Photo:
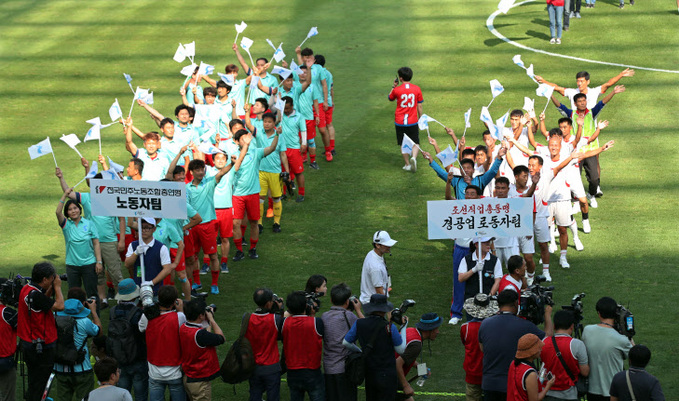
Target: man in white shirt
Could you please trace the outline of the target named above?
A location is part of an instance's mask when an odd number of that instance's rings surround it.
[[[386,231],[377,231],[373,237],[373,245],[374,249],[367,254],[364,260],[361,277],[361,284],[360,288],[361,292],[360,299],[361,303],[369,303],[371,295],[376,294],[383,294],[388,296],[389,282],[390,280],[384,260],[383,254],[390,253],[390,248],[398,242],[393,240]]]

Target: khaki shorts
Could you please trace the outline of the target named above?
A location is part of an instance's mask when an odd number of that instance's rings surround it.
[[[107,270],[114,286],[117,286],[119,282],[123,280],[122,270],[122,263],[117,250],[117,242],[100,242],[101,255],[105,269]],[[105,272],[98,275],[98,285],[102,285],[106,284],[106,276]]]
[[[187,377],[183,376],[184,386],[188,396],[187,398],[191,401],[209,401],[212,399],[211,394],[211,381],[191,382],[187,382]]]

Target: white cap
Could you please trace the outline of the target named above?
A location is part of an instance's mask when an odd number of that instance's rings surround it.
[[[478,238],[474,238],[472,242],[477,243],[481,242],[482,243],[488,242],[494,239],[491,237],[476,237]]]
[[[153,218],[142,218],[142,221],[146,223],[154,226],[155,228],[156,224],[156,220]]]
[[[390,247],[396,244],[398,242],[394,240],[393,240],[388,233],[389,232],[383,231],[378,231],[374,234],[373,239],[373,243],[378,244],[385,246]]]

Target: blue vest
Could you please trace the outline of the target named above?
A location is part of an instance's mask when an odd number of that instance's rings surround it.
[[[160,252],[161,249],[164,245],[159,241],[155,239],[154,245],[146,251],[144,255],[145,277],[147,281],[150,281],[158,275],[162,271],[163,267],[161,263]],[[135,263],[134,275],[135,274],[134,280],[139,286],[141,283],[141,278],[136,274],[140,265],[140,257],[138,257]],[[139,244],[139,240],[131,242],[132,247],[134,251]],[[162,286],[162,281],[154,286],[154,293],[157,293],[158,289]]]

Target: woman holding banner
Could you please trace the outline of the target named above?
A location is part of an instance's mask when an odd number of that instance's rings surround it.
[[[66,200],[74,188],[69,188],[62,196],[56,209],[56,216],[65,238],[66,253],[65,262],[69,289],[73,287],[83,287],[89,297],[97,296],[97,274],[103,271],[98,231],[92,222],[82,217],[82,207],[76,200],[70,199]]]

